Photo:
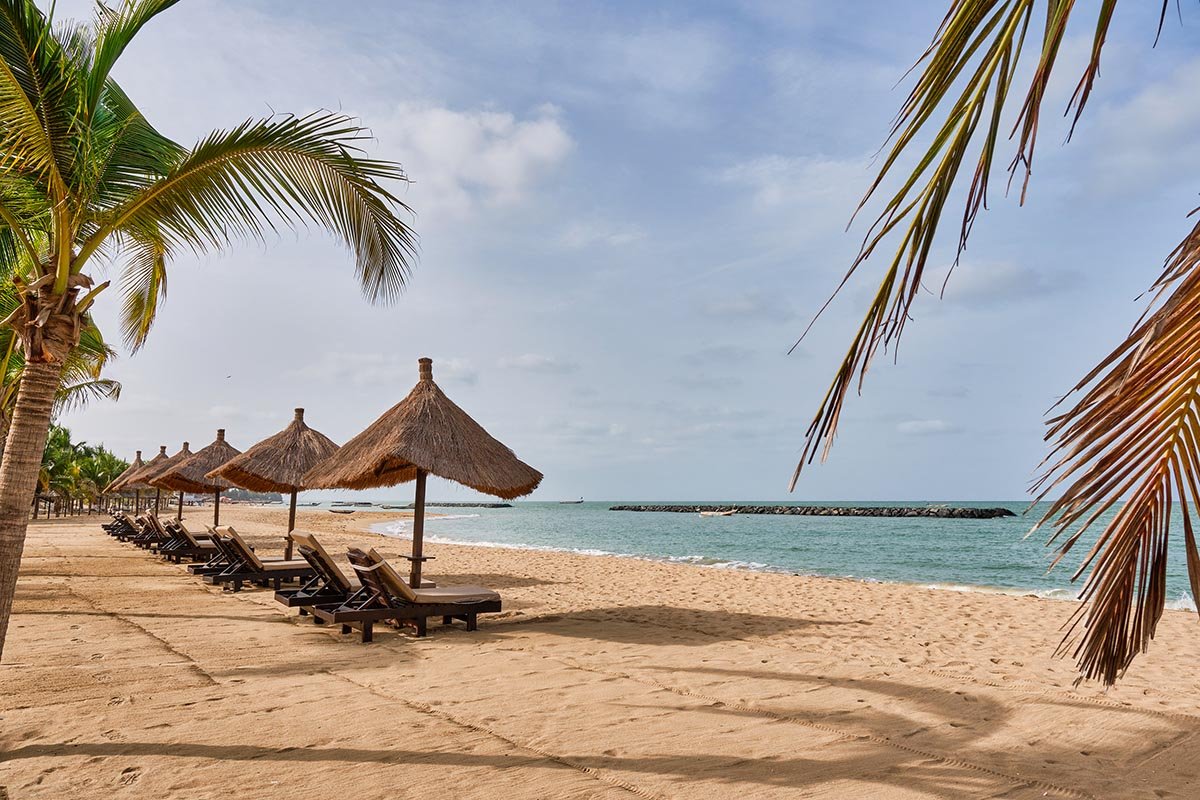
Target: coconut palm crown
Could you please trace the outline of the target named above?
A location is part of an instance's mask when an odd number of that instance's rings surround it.
[[[1080,606],[1070,621],[1059,652],[1075,654],[1083,677],[1114,683],[1149,644],[1164,609],[1172,508],[1182,510],[1183,541],[1193,597],[1200,597],[1200,561],[1191,518],[1200,497],[1200,232],[1198,223],[1168,257],[1163,271],[1152,287],[1150,308],[1128,336],[1074,387],[1047,423],[1051,452],[1033,489],[1039,501],[1059,492],[1040,524],[1051,524],[1061,560],[1107,511],[1114,511],[1073,577],[1088,573]],[[876,353],[899,340],[917,294],[950,196],[966,196],[955,238],[960,256],[986,198],[1003,135],[1016,142],[1007,177],[1023,199],[1029,183],[1042,106],[1063,42],[1077,30],[1090,40],[1090,54],[1066,108],[1073,133],[1099,75],[1101,57],[1118,2],[1106,0],[1084,6],[1071,0],[951,0],[949,10],[917,66],[915,83],[896,118],[876,176],[858,209],[862,210],[892,183],[846,279],[879,250],[884,258],[881,283],[807,432],[805,446],[791,483],[793,489],[803,468],[832,446],[843,404],[852,387],[860,387]],[[1163,0],[1158,21],[1160,31],[1170,5]],[[1006,111],[1016,112],[1013,127],[1001,121]],[[911,155],[916,165],[910,172],[899,167]],[[1039,46],[1023,47],[1041,31]]]
[[[245,238],[261,238],[282,226],[313,225],[329,230],[353,252],[358,280],[369,301],[391,301],[403,289],[415,252],[415,235],[399,215],[409,210],[382,184],[406,179],[399,165],[363,156],[364,128],[348,117],[327,111],[246,121],[210,134],[188,148],[172,141],[152,126],[111,76],[121,54],[145,25],[178,0],[129,0],[116,6],[98,3],[91,23],[56,25],[30,0],[0,0],[0,267],[11,280],[19,302],[4,321],[17,338],[24,365],[0,473],[0,649],[6,629],[30,505],[61,374],[90,322],[88,312],[110,283],[96,283],[91,276],[101,263],[118,274],[123,340],[134,351],[144,343],[166,289],[166,267],[177,254],[213,251]]]

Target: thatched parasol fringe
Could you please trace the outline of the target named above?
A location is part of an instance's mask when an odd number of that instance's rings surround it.
[[[408,396],[347,443],[336,453],[303,476],[303,484],[309,488],[365,489],[391,486],[416,479],[418,470],[457,482],[486,494],[509,500],[528,494],[538,486],[543,476],[540,472],[518,459],[513,451],[492,437],[464,411],[449,399],[432,379],[432,360],[420,359],[420,379]]]
[[[241,453],[225,440],[225,429],[218,429],[214,441],[188,458],[176,462],[167,469],[159,472],[156,484],[175,491],[182,491],[195,494],[214,493],[232,487],[231,483],[223,479],[206,477],[207,473]]]
[[[224,479],[252,491],[289,493],[306,489],[302,479],[305,473],[321,463],[338,450],[338,445],[323,434],[309,427],[304,421],[304,408],[296,408],[293,422],[278,433],[256,444],[208,472],[206,477]]]

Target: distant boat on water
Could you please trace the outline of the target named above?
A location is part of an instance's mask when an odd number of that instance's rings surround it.
[[[709,511],[700,511],[699,515],[703,517],[726,517],[736,515],[736,509],[728,509],[730,510],[719,511],[715,510]]]
[[[585,498],[581,497],[577,500],[563,501],[559,501],[559,504],[582,504]]]
[[[355,513],[355,509],[333,509],[329,509],[330,513],[347,515]]]

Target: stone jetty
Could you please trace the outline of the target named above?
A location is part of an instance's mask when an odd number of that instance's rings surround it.
[[[1017,516],[1012,510],[999,507],[984,508],[972,507],[927,506],[914,507],[894,506],[786,506],[764,505],[615,505],[608,510],[615,511],[693,513],[708,511],[726,511],[733,510],[740,514],[770,515],[876,517],[954,518],[963,519],[988,519],[1002,517]]]

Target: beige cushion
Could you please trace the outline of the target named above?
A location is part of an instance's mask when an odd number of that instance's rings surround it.
[[[367,555],[379,566],[377,572],[385,586],[397,596],[413,603],[433,604],[452,603],[468,603],[500,600],[498,593],[481,586],[459,586],[419,589],[414,590],[407,583],[377,551],[371,549]]]
[[[491,601],[500,601],[500,594],[483,586],[464,585],[414,590],[415,602],[422,603],[469,603]]]

